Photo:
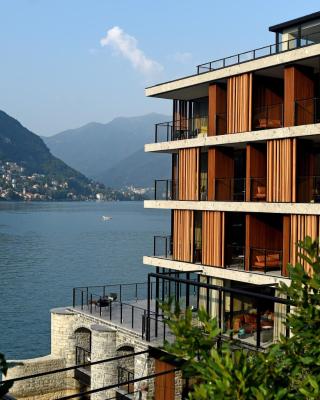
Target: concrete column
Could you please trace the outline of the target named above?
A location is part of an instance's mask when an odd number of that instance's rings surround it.
[[[91,325],[92,339],[91,360],[94,361],[111,358],[116,356],[116,330],[106,326],[98,325]],[[91,366],[91,389],[99,388],[117,383],[117,361],[113,362],[109,362]],[[112,390],[101,391],[91,395],[91,400],[103,400],[115,396],[115,389],[110,389]]]

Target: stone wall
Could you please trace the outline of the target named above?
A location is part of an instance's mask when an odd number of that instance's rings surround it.
[[[16,382],[10,390],[10,394],[17,399],[40,400],[48,400],[64,396],[68,394],[74,393],[75,387],[74,383],[69,381],[66,373],[58,373],[36,378]],[[43,357],[37,358],[30,360],[21,360],[9,363],[12,365],[9,369],[6,379],[13,379],[17,377],[64,368],[65,366],[65,360],[62,358],[54,358],[50,356]]]
[[[91,361],[96,361],[116,357],[117,351],[130,346],[135,353],[149,349],[149,344],[142,340],[139,334],[116,324],[85,313],[66,308],[59,308],[51,311],[51,355],[44,357],[21,361],[21,364],[9,369],[8,378],[16,377],[75,365],[75,348],[79,341],[88,347],[88,335],[91,335]],[[42,378],[36,378],[15,384],[10,394],[20,400],[47,400],[61,397],[68,394],[79,393],[81,389],[86,390],[90,389],[82,386],[74,377],[74,370],[68,372],[49,375]],[[91,389],[111,385],[118,383],[117,368],[120,362],[112,361],[91,366]],[[154,360],[149,358],[147,354],[142,354],[134,357],[134,378],[146,376],[154,373]],[[154,379],[138,382],[133,385],[133,391],[142,391],[142,399],[152,399],[154,395]],[[90,397],[94,400],[101,400],[115,395],[115,389],[98,392]],[[180,398],[178,392],[181,387],[181,377],[176,373],[176,399]],[[125,366],[133,360],[129,358],[127,362],[123,360]],[[87,333],[82,337],[81,332]]]

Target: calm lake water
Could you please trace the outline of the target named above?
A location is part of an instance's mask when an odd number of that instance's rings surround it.
[[[44,355],[50,353],[50,308],[72,304],[72,287],[125,282],[142,282],[146,280],[146,274],[153,269],[142,265],[142,256],[151,254],[153,247],[153,235],[169,233],[169,212],[144,209],[142,202],[80,203],[2,203],[0,205],[0,269],[1,277],[0,300],[0,352],[4,352],[9,359],[20,359]],[[112,216],[111,221],[102,221],[102,215]]]

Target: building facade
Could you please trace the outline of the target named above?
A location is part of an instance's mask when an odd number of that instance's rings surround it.
[[[162,236],[154,236],[154,254],[144,256],[143,262],[151,267],[147,282],[77,288],[73,288],[73,304],[66,308],[52,310],[51,354],[41,359],[21,360],[10,369],[9,378],[77,365],[76,369],[14,384],[11,394],[17,398],[45,400],[117,385],[91,394],[91,398],[105,400],[110,398],[176,400],[183,398],[182,392],[187,390],[187,384],[174,364],[164,361],[161,354],[156,352],[166,339],[172,339],[158,304],[173,296],[184,307],[191,307],[195,311],[204,306],[213,317],[217,317],[222,333],[230,338],[230,333],[248,348],[262,349],[274,342],[283,334],[289,334],[282,323],[289,308],[279,300],[278,286],[281,281],[290,284],[287,265],[297,261],[297,242],[308,235],[315,239],[320,235],[320,12],[268,28],[275,34],[275,42],[270,46],[199,65],[197,74],[146,88],[146,96],[169,99],[173,104],[172,122],[158,123],[155,128],[155,143],[145,145],[145,152],[171,153],[172,157],[172,176],[155,181],[155,199],[145,201],[145,208],[171,210],[171,231]],[[80,365],[104,359],[113,361],[84,367]]]
[[[155,128],[155,143],[145,145],[145,152],[172,153],[172,176],[155,180],[155,199],[145,202],[145,208],[171,209],[171,231],[163,237],[154,237],[154,255],[144,257],[145,264],[178,272],[198,271],[201,280],[225,287],[245,289],[253,293],[262,293],[278,296],[277,287],[281,281],[290,283],[287,265],[297,263],[297,242],[308,235],[315,239],[319,236],[320,165],[320,12],[268,28],[275,34],[275,41],[272,45],[197,66],[197,74],[146,88],[146,96],[171,100],[173,104],[172,122],[158,123]],[[224,320],[233,311],[233,331],[250,344],[255,341],[257,313],[261,319],[261,344],[273,342],[284,332],[283,321],[285,310],[282,304],[272,304],[267,301],[235,295],[232,302],[227,294],[223,301]],[[215,303],[207,307],[215,315]],[[231,326],[226,322],[225,329]]]

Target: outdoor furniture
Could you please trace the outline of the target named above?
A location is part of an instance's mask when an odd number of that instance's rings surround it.
[[[266,186],[260,185],[258,185],[254,194],[254,200],[266,200]]]
[[[253,262],[252,268],[257,270],[261,270],[274,269],[278,269],[282,266],[281,265],[280,253],[269,253],[271,254],[261,255],[256,255]]]
[[[281,121],[278,119],[274,119],[260,118],[259,120],[258,118],[258,123],[256,127],[257,128],[263,129],[270,128],[280,128],[281,126]]]

